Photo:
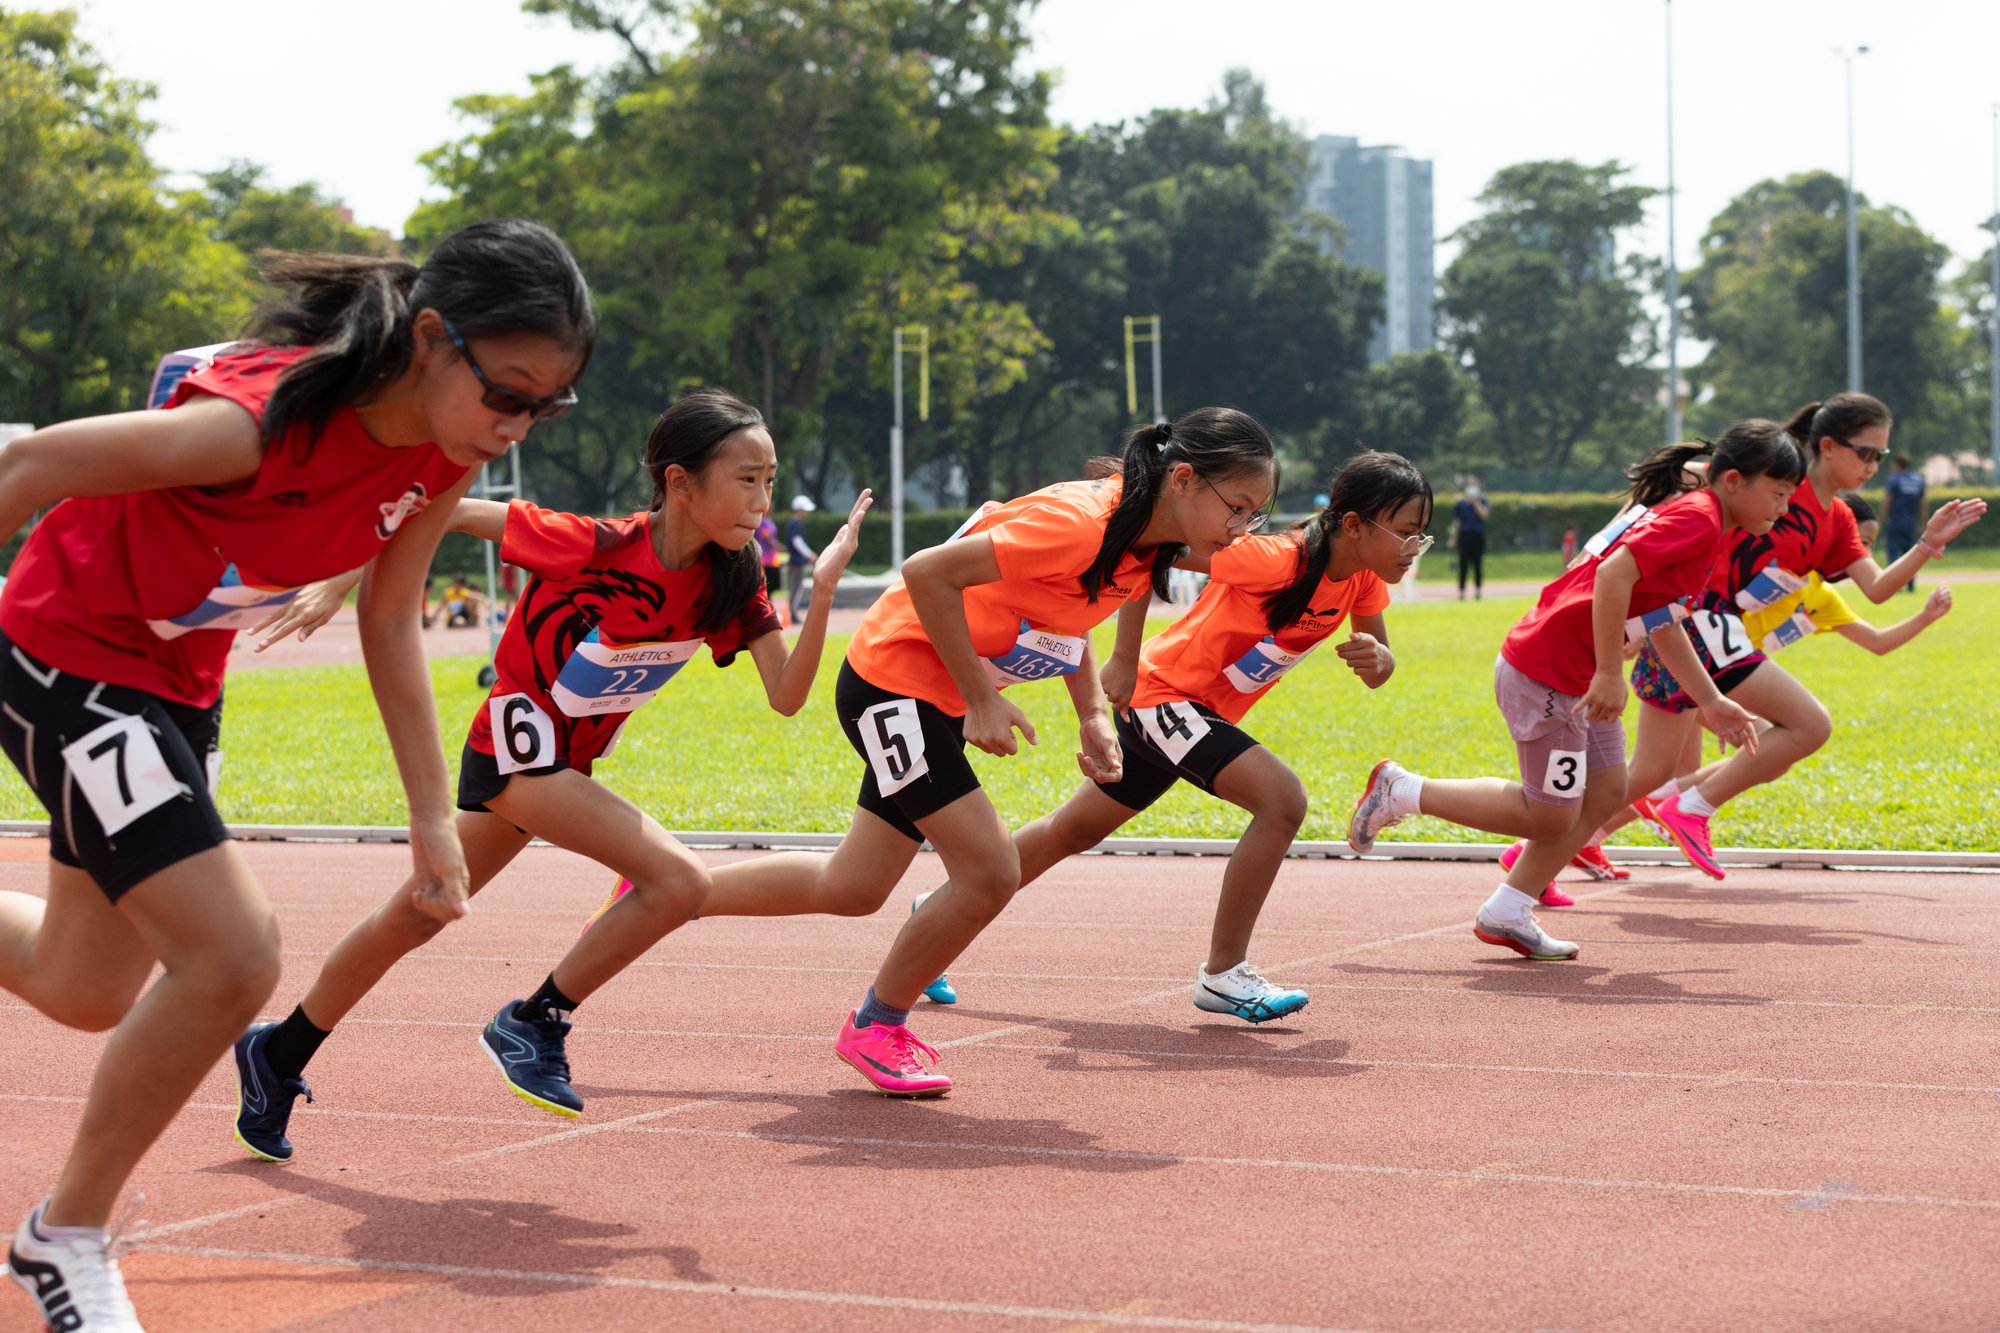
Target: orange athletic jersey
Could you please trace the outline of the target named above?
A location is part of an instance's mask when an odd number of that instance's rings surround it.
[[[1137,706],[1184,700],[1202,704],[1227,721],[1236,724],[1279,679],[1352,616],[1378,614],[1389,604],[1389,589],[1373,571],[1363,570],[1339,582],[1323,576],[1308,600],[1306,612],[1298,621],[1275,633],[1267,627],[1265,600],[1289,584],[1299,572],[1304,547],[1296,534],[1282,533],[1244,538],[1212,557],[1210,582],[1185,616],[1142,647],[1133,703]]]
[[[964,589],[964,607],[972,644],[990,668],[1014,669],[1012,679],[994,678],[1001,689],[1026,677],[1018,665],[1022,659],[1045,666],[1037,675],[1069,674],[1054,667],[1066,653],[1070,671],[1076,669],[1083,634],[1115,613],[1127,599],[1148,590],[1152,549],[1127,553],[1091,602],[1086,599],[1079,578],[1095,559],[1123,488],[1120,477],[1059,483],[1002,505],[970,524],[964,536],[985,535],[992,541],[1001,580]],[[927,701],[952,716],[964,716],[966,703],[932,646],[900,579],[869,609],[848,647],[847,660],[864,680],[884,691]]]

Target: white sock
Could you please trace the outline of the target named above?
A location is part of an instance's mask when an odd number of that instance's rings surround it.
[[[107,1239],[107,1229],[103,1227],[79,1226],[58,1226],[40,1222],[36,1229],[42,1237],[50,1241],[66,1242],[89,1241],[104,1244]]]
[[[1679,790],[1679,778],[1670,778],[1647,795],[1647,799],[1657,802],[1663,801],[1677,794]]]
[[[1420,798],[1425,779],[1420,775],[1406,774],[1392,781],[1388,795],[1391,812],[1399,816],[1404,816],[1421,813]]]
[[[1494,892],[1480,910],[1480,914],[1497,921],[1523,920],[1527,919],[1536,900],[1528,894],[1503,883]]]
[[[1679,794],[1678,807],[1682,813],[1696,817],[1711,817],[1715,812],[1716,807],[1703,797],[1698,788]]]

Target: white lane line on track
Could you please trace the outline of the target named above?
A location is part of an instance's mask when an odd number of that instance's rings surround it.
[[[993,1304],[979,1302],[751,1286],[740,1284],[503,1269],[189,1246],[147,1244],[144,1250],[177,1255],[379,1272],[639,1290],[680,1294],[977,1316],[1201,1331],[1205,1333],[1352,1333],[1325,1327]]]
[[[812,1146],[893,1148],[904,1151],[937,1151],[1220,1168],[1234,1170],[1249,1168],[1326,1174],[1400,1177],[1429,1180],[1469,1179],[1562,1187],[1752,1198],[1791,1199],[1823,1197],[1823,1186],[1808,1189],[1632,1179],[1582,1177],[1476,1168],[1440,1168],[1146,1152],[1126,1150],[793,1134],[650,1125],[636,1132],[671,1136],[790,1143]],[[2000,1201],[1919,1195],[1856,1193],[1840,1194],[1840,1202],[2000,1211]]]

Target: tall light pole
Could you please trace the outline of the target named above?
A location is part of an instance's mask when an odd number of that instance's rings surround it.
[[[1846,75],[1847,142],[1848,160],[1846,199],[1846,215],[1848,359],[1848,389],[1859,393],[1863,388],[1861,337],[1861,302],[1857,224],[1855,198],[1853,70],[1854,61],[1870,51],[1867,45],[1839,49],[1834,54],[1844,62]]]
[[[1679,331],[1679,282],[1676,241],[1676,206],[1674,160],[1672,0],[1665,0],[1666,33],[1667,208],[1667,260],[1666,291],[1668,314],[1668,353],[1666,441],[1672,444],[1683,439],[1681,413],[1678,398],[1679,376],[1678,353]]]
[[[903,489],[904,476],[903,383],[903,361],[906,333],[916,335],[919,360],[919,419],[927,421],[929,401],[928,355],[929,351],[928,325],[899,326],[893,329],[893,379],[894,411],[891,439],[890,474],[891,572],[900,571],[905,549]]]
[[[1991,260],[1992,268],[1989,373],[1989,388],[1991,404],[1991,452],[1994,484],[2000,484],[2000,102],[1993,105],[1994,171],[1994,193],[1993,212],[1989,220],[1992,242]]]

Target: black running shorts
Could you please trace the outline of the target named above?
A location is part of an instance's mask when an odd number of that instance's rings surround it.
[[[887,692],[867,682],[844,660],[836,684],[836,704],[842,729],[868,766],[855,804],[877,816],[914,841],[924,841],[916,823],[981,786],[964,752],[963,718],[951,716],[929,702]]]
[[[0,634],[0,745],[50,814],[51,859],[86,871],[113,902],[133,886],[180,861],[230,840],[211,795],[211,756],[219,757],[220,700],[211,708],[197,708],[136,689],[85,678],[46,665]]]
[[[1137,812],[1148,808],[1183,778],[1213,796],[1215,778],[1234,760],[1259,742],[1203,705],[1185,701],[1167,701],[1118,713],[1115,722],[1123,757],[1123,774],[1117,782],[1097,784],[1105,795]]]

